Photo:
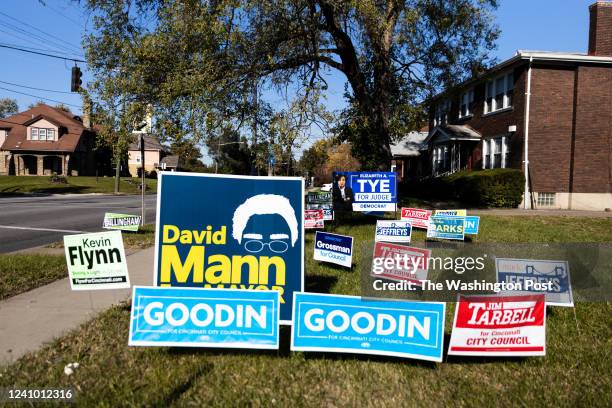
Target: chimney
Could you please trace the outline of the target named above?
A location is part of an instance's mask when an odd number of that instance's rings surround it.
[[[612,56],[612,2],[608,1],[599,0],[589,7],[590,17],[588,54],[595,56]]]

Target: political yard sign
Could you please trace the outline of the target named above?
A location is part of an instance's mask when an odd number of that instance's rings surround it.
[[[117,230],[121,230],[134,232],[138,231],[141,220],[141,216],[123,214],[109,213],[105,213],[103,224],[103,229]]]
[[[424,209],[410,208],[401,208],[401,220],[409,221],[413,228],[420,228],[427,229],[429,224],[429,219],[433,211]]]
[[[324,215],[323,210],[305,210],[304,215],[304,228],[309,229],[324,228]]]
[[[146,287],[135,286],[133,290],[130,327],[128,344],[132,346],[172,346],[195,347],[244,348],[255,349],[278,349],[279,339],[279,291],[256,291],[229,289],[209,289]]]
[[[314,259],[317,260],[336,264],[350,268],[352,263],[353,237],[317,231],[316,230],[314,248]]]
[[[395,211],[397,204],[397,174],[394,172],[333,172],[333,179],[334,181],[332,189],[334,211],[350,210],[358,212],[376,212]]]
[[[294,293],[294,324],[291,335],[291,350],[297,351],[333,352],[384,355],[411,358],[441,362],[443,349],[445,303],[431,302],[387,301],[367,301],[355,296],[330,295],[310,293]]]
[[[478,216],[466,216],[465,219],[464,229],[466,235],[477,235],[479,231],[479,227],[480,217]]]
[[[497,295],[485,296],[465,296],[459,295],[454,320],[448,354],[453,355],[482,356],[545,356],[545,313],[546,309],[544,295],[501,296]]]
[[[64,236],[64,246],[71,288],[73,290],[88,290],[129,288],[130,284],[121,231],[108,231],[104,232]]]
[[[392,243],[376,242],[374,246],[371,276],[378,279],[383,278],[387,280],[398,281],[410,281],[416,286],[422,286],[422,281],[427,279],[428,273],[428,260],[432,252],[427,249],[411,247]]]
[[[306,210],[323,210],[323,217],[324,221],[332,221],[334,218],[333,213],[332,192],[308,192],[306,196]]]
[[[467,216],[467,211],[464,209],[449,209],[445,210],[435,210],[434,214],[432,215],[437,216]]]
[[[497,282],[503,282],[516,284],[520,285],[520,289],[511,293],[518,293],[533,292],[545,294],[547,305],[573,307],[573,298],[568,261],[496,258],[496,268]]]
[[[430,220],[427,232],[427,238],[433,238],[455,240],[464,240],[465,232],[464,233],[465,216],[441,216],[435,215],[430,218]]]
[[[386,242],[398,242],[409,243],[411,239],[411,232],[412,228],[410,222],[406,221],[391,220],[377,220],[375,236],[375,242],[385,241]]]
[[[162,172],[158,181],[158,197],[156,231],[155,286],[265,290],[280,291],[280,318],[282,324],[290,324],[292,293],[303,290],[304,254],[304,240],[303,179],[294,177],[266,177],[219,175],[175,172],[171,173]]]

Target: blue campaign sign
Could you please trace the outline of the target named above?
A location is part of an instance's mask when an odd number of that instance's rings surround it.
[[[290,325],[292,293],[303,290],[304,231],[303,179],[295,177],[274,177],[236,176],[174,172],[170,173],[161,172],[158,182],[158,197],[156,234],[155,285],[160,286],[265,290],[275,290],[280,292],[281,323]]]
[[[385,241],[386,242],[402,242],[409,243],[411,239],[411,233],[412,227],[410,221],[394,220],[378,220],[376,225],[375,242]]]
[[[464,240],[465,230],[464,231],[465,217],[461,216],[431,216],[427,232],[427,238],[434,238],[456,240]]]
[[[465,219],[465,226],[464,230],[466,235],[477,235],[479,231],[479,225],[480,217],[478,216],[466,216]]]
[[[294,325],[292,330],[291,351],[346,352],[404,357],[441,362],[443,351],[445,303],[433,302],[391,301],[378,301],[362,300],[360,297],[309,293],[294,293]]]
[[[314,254],[314,259],[317,260],[336,264],[350,268],[352,265],[352,259],[353,237],[317,231],[315,235]]]
[[[545,294],[546,298],[546,305],[556,306],[573,307],[573,296],[568,262],[563,260],[544,260],[526,259],[496,258],[496,268],[497,282],[503,282],[509,284],[513,284],[520,289],[506,292],[508,293],[535,292]]]
[[[228,289],[209,289],[146,287],[134,286],[133,290],[129,342],[133,346],[164,346],[278,349],[279,339],[279,291],[255,291]]]
[[[397,195],[397,174],[394,172],[333,172],[333,179],[334,181],[332,190],[334,210],[339,211],[357,211],[361,212],[392,211],[396,211]]]

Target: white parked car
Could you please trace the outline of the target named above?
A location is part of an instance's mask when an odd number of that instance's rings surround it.
[[[330,192],[332,189],[332,183],[327,183],[329,184],[323,184],[322,188],[321,186],[321,191],[326,192]]]

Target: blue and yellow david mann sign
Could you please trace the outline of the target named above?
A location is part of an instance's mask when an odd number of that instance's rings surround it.
[[[238,176],[186,173],[161,173],[158,183],[158,197],[156,234],[155,286],[244,289],[255,290],[277,290],[280,294],[280,321],[286,324],[291,322],[293,292],[303,291],[303,233],[303,182],[302,178]]]

